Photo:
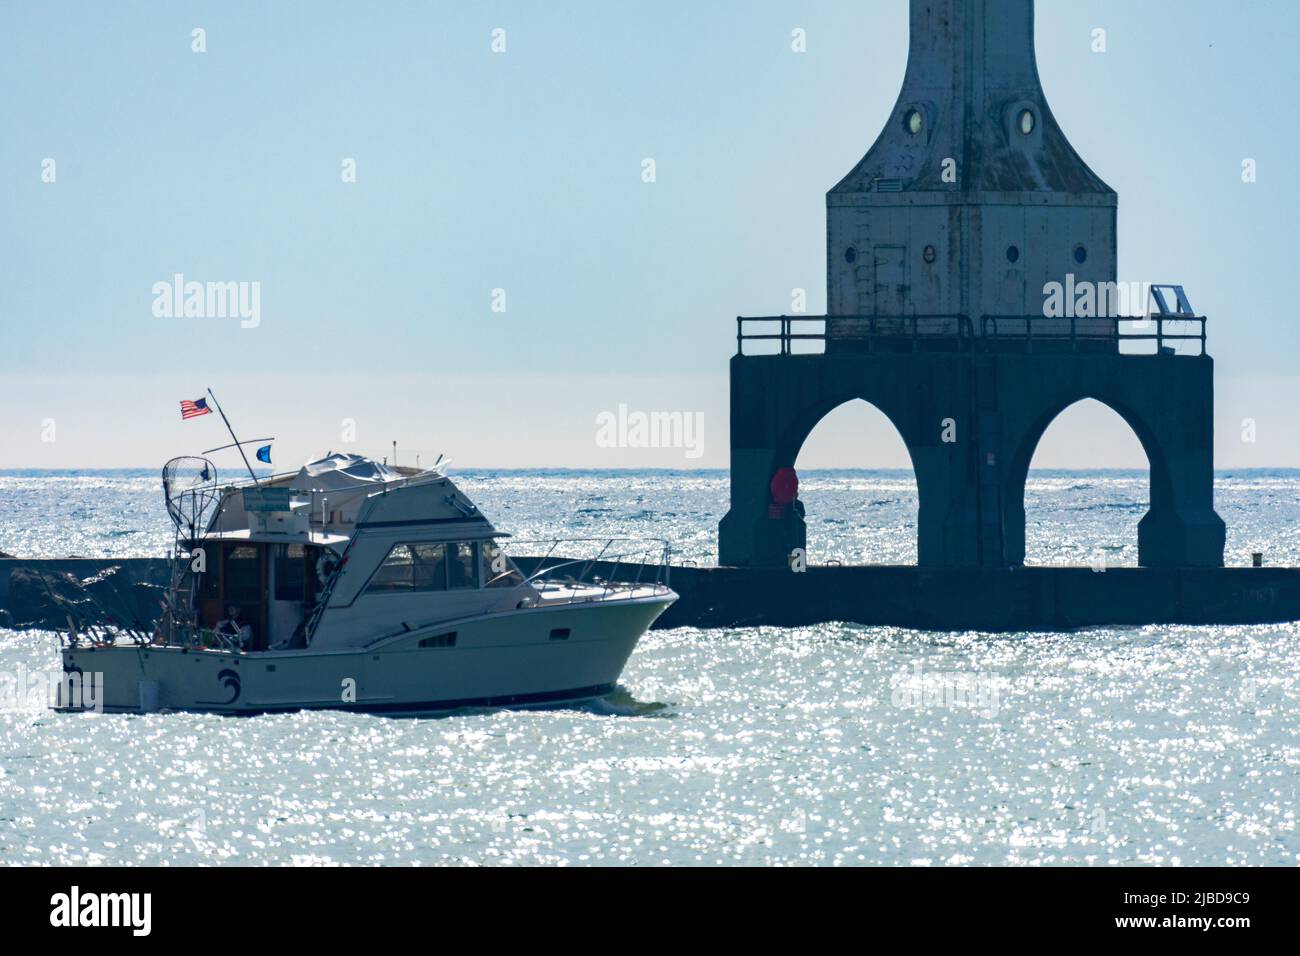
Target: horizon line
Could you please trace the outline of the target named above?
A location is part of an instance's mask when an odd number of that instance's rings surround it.
[[[610,472],[684,472],[728,474],[730,466],[696,467],[642,466],[579,467],[555,465],[519,466],[499,466],[467,465],[452,469],[461,473],[490,471],[495,472],[532,472],[545,471],[587,473]],[[58,467],[10,466],[0,467],[0,475],[18,472],[53,474],[84,472],[96,473],[162,471],[159,465],[113,467],[71,466]],[[1030,467],[1029,472],[1061,472],[1084,473],[1120,472],[1150,472],[1149,466],[1056,467]],[[798,469],[799,474],[830,472],[880,472],[915,473],[915,469],[908,466],[878,467],[846,466],[823,466]],[[1267,471],[1300,471],[1300,465],[1215,466],[1213,473]],[[289,471],[257,470],[258,478],[288,474]]]

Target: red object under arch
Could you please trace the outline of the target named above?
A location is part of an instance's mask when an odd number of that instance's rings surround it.
[[[782,467],[777,470],[771,480],[770,489],[773,501],[782,504],[789,504],[797,498],[799,483],[797,473],[793,467]]]

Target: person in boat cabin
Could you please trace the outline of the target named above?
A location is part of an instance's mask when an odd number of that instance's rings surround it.
[[[227,608],[227,617],[218,622],[215,627],[215,633],[230,640],[238,647],[242,649],[250,645],[252,640],[252,626],[240,621],[240,607],[235,604],[229,604]]]

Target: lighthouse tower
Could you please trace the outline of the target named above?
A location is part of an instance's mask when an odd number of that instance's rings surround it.
[[[1078,282],[1116,281],[1116,194],[1082,160],[1058,125],[1042,89],[1035,56],[1032,0],[911,0],[910,49],[902,91],[880,134],[863,159],[827,195],[829,312],[833,315],[901,316],[910,315],[1021,316],[1041,311],[1044,285],[1073,274]]]
[[[1114,409],[1138,435],[1150,466],[1150,504],[1138,527],[1139,564],[1160,567],[1217,566],[1223,561],[1224,525],[1213,509],[1213,362],[1206,350],[1206,323],[1177,288],[1178,309],[1135,324],[1103,309],[1063,317],[1047,307],[1048,287],[1094,289],[1093,304],[1106,302],[1116,289],[1116,194],[1090,169],[1068,141],[1047,104],[1036,65],[1032,0],[911,0],[909,56],[901,93],[872,148],[826,196],[828,315],[740,318],[731,370],[731,507],[719,526],[719,558],[722,565],[783,567],[806,546],[804,510],[793,468],[801,445],[820,419],[842,403],[861,398],[880,409],[899,431],[911,457],[918,488],[917,552],[919,565],[934,567],[1016,567],[1025,559],[1024,491],[1029,465],[1042,434],[1058,413],[1079,400],[1094,399]]]

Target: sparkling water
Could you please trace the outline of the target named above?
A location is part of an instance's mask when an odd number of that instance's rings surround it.
[[[141,717],[50,714],[33,694],[0,708],[0,863],[354,864],[683,863],[890,864],[1295,864],[1300,861],[1300,625],[1104,628],[1065,634],[934,633],[827,623],[806,629],[656,630],[641,641],[612,697],[581,708],[470,712],[419,720],[324,712],[242,718],[167,713]],[[456,478],[499,528],[521,537],[634,535],[669,538],[678,561],[711,564],[728,490],[724,472],[461,472]],[[158,556],[172,543],[156,472],[0,472],[0,551],[23,556]],[[1034,472],[1027,493],[1029,564],[1136,564],[1136,525],[1145,509],[1146,475],[1138,472]],[[803,475],[811,562],[901,563],[915,559],[916,491],[909,472],[830,471]],[[1300,471],[1221,473],[1215,505],[1229,526],[1228,564],[1244,565],[1260,550],[1269,564],[1300,564]],[[0,674],[13,684],[58,669],[52,633],[0,631]]]

